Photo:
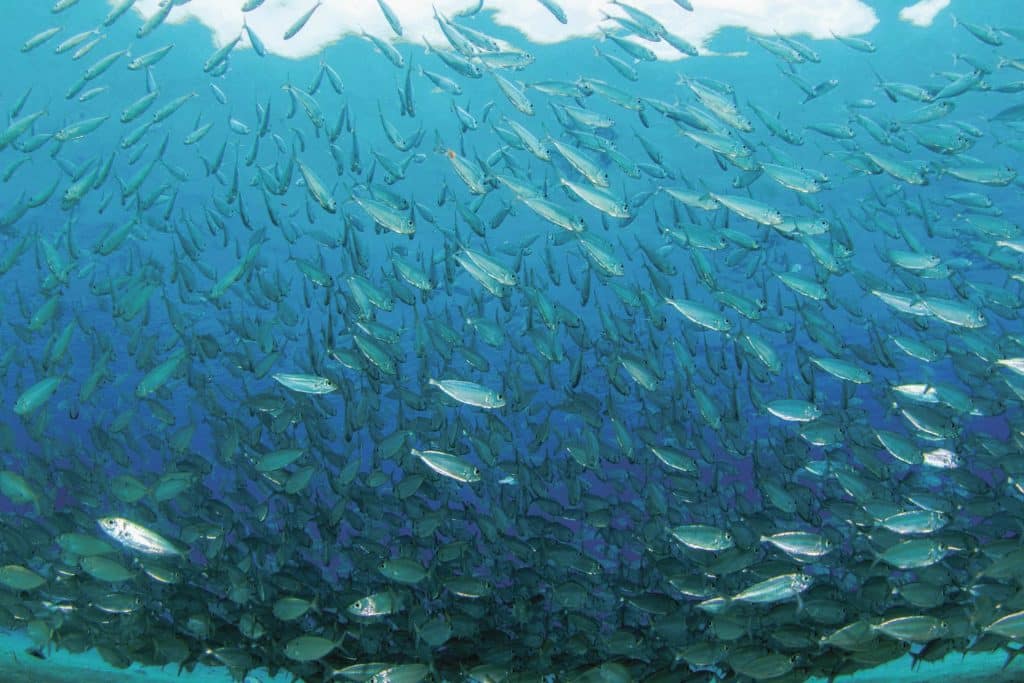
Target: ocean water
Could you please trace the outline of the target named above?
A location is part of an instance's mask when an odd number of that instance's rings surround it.
[[[1024,128],[1024,25],[1011,2],[836,2],[687,2],[411,4],[365,2],[267,0],[243,13],[243,0],[79,2],[3,3],[0,147],[0,368],[5,379],[0,451],[2,680],[580,680],[1021,680],[1022,468],[1024,369],[1020,158]]]

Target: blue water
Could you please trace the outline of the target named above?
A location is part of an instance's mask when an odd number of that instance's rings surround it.
[[[608,677],[758,676],[750,662],[779,663],[778,681],[847,674],[893,659],[1015,648],[985,627],[1016,610],[1017,571],[989,577],[984,572],[1020,544],[1021,493],[1013,486],[1021,444],[1021,376],[996,361],[1024,357],[1020,309],[1020,181],[978,185],[945,173],[963,167],[1019,168],[1021,121],[990,120],[1022,99],[997,87],[1023,79],[1021,42],[1006,32],[988,46],[943,13],[926,29],[904,24],[891,3],[877,3],[873,53],[797,35],[821,60],[788,65],[735,28],[721,30],[707,46],[722,56],[638,63],[605,39],[599,48],[632,64],[640,78],[629,82],[594,52],[596,37],[537,46],[484,13],[459,21],[533,53],[532,65],[499,73],[517,83],[600,79],[646,101],[641,115],[595,94],[561,97],[526,88],[535,116],[518,113],[489,73],[477,80],[458,75],[420,45],[394,41],[412,71],[414,116],[404,116],[399,97],[407,76],[359,36],[346,36],[315,57],[293,61],[237,47],[221,76],[202,71],[215,46],[202,24],[166,24],[136,40],[141,18],[131,10],[80,60],[53,51],[62,40],[102,23],[108,4],[84,0],[55,18],[44,3],[11,3],[3,29],[0,105],[13,119],[42,111],[34,125],[0,153],[0,216],[36,194],[45,199],[0,230],[4,290],[2,467],[23,477],[29,493],[5,483],[4,562],[32,568],[47,583],[5,596],[2,624],[29,632],[42,652],[98,646],[107,663],[191,667],[239,658],[232,675],[261,667],[318,681],[353,662],[422,663],[439,681],[491,666],[496,679],[512,672],[567,678],[609,662]],[[156,560],[126,546],[111,555],[134,575],[117,583],[95,578],[56,539],[72,531],[102,537],[96,518],[122,516],[171,539],[183,555]],[[610,194],[629,204],[629,220],[605,216],[559,183],[588,184],[549,144],[550,162],[508,146],[510,121],[574,147],[607,170]],[[942,561],[903,570],[879,556],[905,539],[881,527],[888,514],[924,508],[942,512],[943,530],[915,536],[941,545]],[[725,208],[687,208],[662,188],[750,198],[788,218],[826,219],[830,229],[805,240]],[[574,233],[543,220],[496,177],[515,177],[586,223],[623,272],[607,274]],[[937,90],[974,67],[992,65],[975,87],[947,98],[953,113],[929,123],[905,122],[924,102],[888,98],[876,79]],[[658,113],[652,100],[696,108],[752,151],[729,161],[681,134],[698,130]],[[592,131],[643,168],[633,178],[609,155],[576,144],[555,115],[564,104],[612,118],[614,125]],[[701,600],[734,597],[764,579],[789,573],[812,577],[808,591],[755,605],[740,599],[718,616]],[[381,229],[351,197],[368,198],[370,184],[414,205],[412,236]],[[736,167],[752,161],[821,172],[829,178],[821,191],[805,196]],[[701,106],[684,79],[720,86],[754,130],[732,129]],[[879,445],[877,429],[901,435],[917,454],[944,447],[958,456],[955,470],[903,462]],[[786,530],[817,533],[831,544],[824,556],[799,562],[761,539]],[[465,271],[462,248],[489,255],[516,274],[497,297]],[[430,379],[470,380],[501,394],[505,405],[492,410],[448,399]],[[1012,3],[992,1],[952,7],[974,26],[1019,27]],[[684,547],[669,530],[702,523],[730,533],[732,547],[717,553]],[[410,449],[452,452],[480,474],[465,484],[429,469]],[[821,639],[860,618],[880,628],[863,652],[831,647]],[[331,214],[308,191],[297,164],[279,195],[267,189],[294,157],[314,172],[338,206]],[[131,51],[81,90],[109,89],[84,103],[65,93],[91,64],[122,47]],[[105,114],[111,117],[80,139],[23,149],[32,136]],[[935,617],[942,632],[900,640],[879,624],[905,616]],[[388,558],[415,558],[429,575],[411,587],[388,579],[377,568]],[[933,296],[985,315],[985,325],[968,327],[921,307]],[[322,396],[291,391],[271,377],[279,372],[328,378],[335,390]],[[958,390],[959,404],[912,401],[893,388],[910,383]],[[944,597],[932,607],[913,606],[892,590],[912,581],[934,584]],[[394,614],[365,618],[347,609],[357,600],[382,592],[402,604]],[[302,663],[285,646],[304,634],[335,641],[332,652]],[[689,300],[728,322],[712,331],[681,316],[665,299]],[[197,94],[130,146],[124,137],[174,97]],[[842,381],[810,361],[840,358],[871,374],[865,383]],[[61,202],[66,189],[112,158],[110,174],[76,202]],[[808,423],[781,419],[768,408],[781,398],[805,401],[816,411]],[[57,389],[33,411],[16,415],[18,397],[47,377]],[[183,358],[160,388],[140,398],[139,382],[176,353]],[[320,130],[281,86],[310,89],[326,123]],[[923,170],[924,186],[873,167],[865,153]],[[291,622],[273,615],[283,597],[316,598],[316,608]],[[826,287],[825,301],[797,295],[776,276],[789,272]],[[353,339],[376,335],[397,370],[381,371]],[[721,656],[703,668],[679,653],[699,641],[721,645]],[[755,105],[803,139],[799,146],[775,138],[754,112]],[[299,448],[302,457],[282,469],[261,473],[264,453]],[[149,71],[127,69],[129,60],[172,42],[175,47]],[[398,274],[396,258],[425,271],[432,286],[421,293]],[[137,596],[137,606],[121,615],[97,608],[112,591]],[[485,194],[473,194],[451,159],[463,158],[484,177]],[[381,115],[408,139],[424,133],[415,149],[398,151],[383,134]],[[956,154],[937,154],[916,140],[939,133],[964,145]],[[118,117],[152,86],[160,92],[146,112],[128,124]],[[460,82],[461,96],[434,91],[419,66]],[[250,267],[218,297],[210,293],[257,243]],[[897,336],[935,346],[931,363],[899,351]],[[814,86],[835,77],[838,87],[810,101],[785,71]],[[668,468],[650,447],[682,451],[692,472]],[[919,314],[898,313],[872,291],[906,295]],[[775,373],[746,344],[745,335],[761,340],[778,358]],[[848,123],[855,137],[835,140],[805,127]],[[708,249],[669,236],[683,225],[722,248]],[[902,251],[935,257],[931,269],[894,265]],[[147,561],[175,569],[178,582],[160,583],[144,572]],[[467,319],[480,316],[503,333],[493,346]],[[24,41],[53,24],[64,30],[25,54]],[[992,206],[978,210],[949,197],[983,192]],[[391,303],[377,306],[361,295],[361,275]],[[452,102],[478,117],[478,129],[462,131]],[[815,446],[809,428],[833,424],[832,442]],[[375,155],[408,167],[392,184]],[[477,578],[480,597],[460,596],[458,578]],[[840,607],[842,619],[815,617],[814,604]],[[690,15],[658,10],[671,32]],[[737,296],[755,305],[748,318],[724,301]],[[440,622],[451,632],[434,644],[422,632]],[[341,94],[320,71],[323,61],[341,75]],[[125,240],[108,250],[113,231],[135,219]],[[263,625],[257,638],[241,632],[243,616]],[[127,474],[146,489],[128,503]],[[183,141],[206,122],[213,126],[195,145]],[[456,204],[481,221],[481,235],[470,228]],[[679,590],[689,580],[707,589],[700,597]],[[976,226],[995,215],[1003,235]],[[123,188],[152,162],[136,192]],[[179,493],[162,495],[174,476],[185,483]],[[891,144],[871,138],[874,121]]]

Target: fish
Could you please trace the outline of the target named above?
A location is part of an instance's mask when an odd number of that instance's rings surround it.
[[[821,416],[822,412],[817,406],[810,402],[798,399],[777,399],[766,404],[766,408],[769,413],[778,418],[785,421],[802,422],[810,422],[815,420]]]
[[[283,40],[289,40],[296,36],[306,25],[316,11],[322,4],[322,0],[319,0],[295,20],[285,31],[283,35]]]
[[[456,456],[452,454],[435,450],[428,450],[424,451],[412,449],[411,454],[417,457],[432,470],[437,473],[463,483],[472,483],[481,480],[482,476],[478,468]]]
[[[632,216],[628,202],[622,198],[616,196],[602,186],[589,187],[561,178],[560,183],[589,205],[607,215],[614,218],[627,219]]]
[[[203,65],[203,71],[209,73],[217,69],[227,60],[230,54],[240,41],[242,37],[241,31],[236,37],[227,42],[207,58]]]
[[[568,18],[566,13],[562,7],[554,0],[536,0],[543,7],[560,23],[564,25],[568,23]]]
[[[36,34],[29,38],[22,44],[21,51],[25,53],[29,52],[46,42],[51,38],[61,31],[64,28],[60,26],[54,26],[44,30]]]
[[[52,51],[56,54],[61,54],[73,50],[86,41],[100,34],[95,28],[91,30],[80,32],[71,37],[61,41]]]
[[[138,70],[145,69],[157,63],[168,55],[175,46],[174,42],[166,45],[131,59],[127,67],[132,70]]]
[[[429,378],[427,383],[443,392],[457,402],[472,406],[488,409],[504,408],[505,400],[501,393],[474,382],[463,380]]]
[[[807,575],[799,574],[785,574],[766,579],[751,586],[733,595],[730,600],[736,602],[747,602],[759,604],[772,603],[786,600],[790,598],[797,598],[812,585],[813,579]]]
[[[335,642],[319,636],[311,635],[302,635],[292,639],[285,645],[284,652],[289,659],[299,662],[307,662],[319,660],[331,653],[339,644]]]
[[[136,387],[136,396],[141,398],[149,395],[156,391],[169,381],[180,365],[188,355],[183,351],[178,351],[170,356],[167,360],[157,365],[145,375]]]
[[[30,569],[19,565],[15,565],[11,564],[0,567],[0,583],[16,591],[33,591],[46,583],[46,579]]]
[[[327,378],[313,375],[284,373],[274,373],[273,379],[287,388],[302,393],[319,395],[333,392],[337,390],[337,385],[331,380]]]
[[[878,47],[871,41],[854,36],[844,35],[840,35],[830,31],[832,36],[841,43],[854,50],[867,53],[875,53]]]
[[[707,525],[693,524],[695,525],[681,525],[670,530],[672,537],[680,543],[694,549],[708,551],[723,551],[733,547],[735,543],[730,532]]]
[[[392,8],[383,0],[377,0],[378,5],[382,13],[393,31],[398,36],[403,36],[403,31],[401,23]]]
[[[533,116],[535,112],[534,106],[525,93],[524,88],[519,84],[511,81],[495,71],[492,75],[502,91],[508,99],[511,104],[520,112],[528,116]]]
[[[104,27],[108,27],[112,25],[130,9],[134,6],[136,0],[118,0],[105,17],[102,23]]]
[[[1019,464],[1024,381],[1022,234],[1019,195],[1021,29],[988,1],[923,31],[894,19],[817,22],[817,9],[765,33],[745,17],[728,21],[738,52],[717,54],[722,13],[709,3],[613,1],[587,10],[546,0],[525,6],[531,26],[486,1],[418,16],[387,0],[365,7],[364,26],[325,3],[236,2],[233,24],[214,31],[188,2],[113,1],[97,15],[71,0],[52,0],[43,10],[9,15],[13,41],[0,135],[0,274],[7,284],[0,356],[9,413],[0,430],[4,610],[38,654],[96,652],[113,668],[211,667],[229,678],[382,681],[531,678],[808,680],[859,674],[884,679],[949,656],[973,673],[986,652],[1018,679],[1024,623],[1015,602],[1024,565]],[[210,47],[182,51],[178,22],[190,16],[193,38],[211,30]]]
[[[97,520],[98,526],[110,537],[125,547],[147,555],[166,556],[181,556],[184,552],[173,543],[154,531],[125,518],[119,517],[102,517]]]
[[[146,37],[163,24],[176,3],[172,2],[164,2],[158,6],[156,11],[151,14],[139,27],[136,32],[136,38],[140,39]]]
[[[302,162],[297,159],[294,161],[298,167],[308,189],[310,194],[326,212],[332,214],[337,211],[337,203],[316,173]]]

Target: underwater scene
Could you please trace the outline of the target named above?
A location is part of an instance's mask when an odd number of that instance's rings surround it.
[[[507,682],[1024,680],[1024,285],[1024,16],[1014,0],[436,0],[3,0],[0,96],[0,368],[4,387],[0,428],[0,681]]]

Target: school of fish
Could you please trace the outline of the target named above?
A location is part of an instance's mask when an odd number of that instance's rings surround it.
[[[1024,372],[1022,188],[1014,160],[1024,149],[1024,28],[954,17],[957,54],[937,48],[917,81],[892,80],[901,46],[846,34],[827,40],[750,33],[746,58],[713,58],[678,35],[702,6],[679,0],[655,14],[625,0],[608,0],[601,35],[576,41],[573,61],[545,63],[552,46],[531,46],[487,21],[489,2],[434,17],[447,42],[423,46],[404,36],[401,11],[375,0],[393,35],[351,34],[316,58],[282,66],[248,22],[264,0],[238,0],[238,37],[214,48],[181,45],[186,28],[166,25],[181,0],[140,19],[132,1],[58,0],[15,48],[7,68],[41,76],[27,92],[0,91],[0,263],[5,309],[0,365],[7,387],[0,468],[0,626],[27,632],[42,658],[50,649],[95,650],[112,666],[223,667],[238,681],[286,672],[302,682],[798,680],[839,677],[907,656],[920,663],[958,652],[1004,652],[1010,664],[1024,640]],[[297,38],[325,2],[296,3],[282,39]],[[715,75],[726,61],[731,69],[760,69],[759,87],[742,88]],[[568,21],[557,0],[538,1],[545,21]],[[682,59],[662,63],[649,46],[664,42]]]

